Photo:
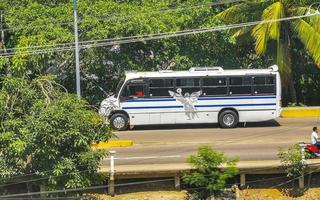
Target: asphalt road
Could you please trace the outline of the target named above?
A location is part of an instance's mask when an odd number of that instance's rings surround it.
[[[277,153],[279,148],[287,148],[299,142],[309,142],[312,128],[314,126],[320,126],[320,119],[316,118],[278,118],[280,119],[257,123],[247,123],[245,127],[243,125],[233,129],[222,129],[215,125],[181,125],[137,127],[132,130],[117,133],[119,139],[130,140],[134,140],[134,146],[108,149],[109,150],[116,150],[115,165],[155,164],[180,163],[184,163],[190,155],[195,154],[198,148],[203,145],[208,145],[217,150],[221,150],[228,156],[235,156],[242,160],[270,160],[277,159]],[[104,164],[108,165],[109,161],[105,159]]]

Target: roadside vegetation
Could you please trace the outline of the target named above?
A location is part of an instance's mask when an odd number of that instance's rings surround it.
[[[197,154],[193,155],[188,158],[188,162],[191,166],[195,168],[196,170],[190,174],[186,174],[181,178],[186,185],[190,194],[190,199],[207,199],[213,196],[221,194],[227,187],[227,181],[233,177],[239,172],[236,166],[237,158],[229,158],[225,156],[223,152],[215,151],[211,147],[207,146],[199,147]]]
[[[52,77],[40,77],[30,81],[23,78],[11,78],[7,77],[2,80],[2,85],[0,93],[0,190],[2,195],[6,193],[6,189],[22,188],[22,191],[26,191],[30,192],[39,191],[40,187],[42,191],[55,190],[65,188],[76,188],[88,186],[101,181],[96,173],[99,168],[101,161],[106,155],[106,151],[102,150],[93,150],[90,146],[93,142],[100,141],[104,141],[110,139],[113,135],[110,129],[103,123],[101,118],[89,104],[84,100],[79,100],[73,95],[67,93],[63,87],[55,82]]]
[[[278,154],[279,159],[280,157],[281,163],[286,173],[288,178],[293,179],[295,179],[303,175],[305,170],[307,166],[306,162],[303,160],[304,156],[299,145],[297,144],[296,144],[286,150],[281,148],[279,149]]]
[[[297,189],[300,188],[295,185],[295,183],[300,179],[298,178],[303,178],[302,180],[304,181],[304,177],[305,175],[304,173],[307,167],[307,164],[304,159],[306,155],[305,153],[301,151],[301,147],[297,144],[296,144],[286,150],[282,149],[279,149],[278,156],[280,158],[282,166],[289,179],[288,184],[292,186],[292,189],[287,191],[287,195],[292,196],[299,196],[303,194],[304,193],[304,189]]]

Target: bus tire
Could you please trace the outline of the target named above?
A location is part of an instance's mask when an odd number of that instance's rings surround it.
[[[128,118],[125,114],[121,113],[116,113],[112,115],[110,119],[110,124],[112,128],[116,130],[121,131],[127,130],[129,125]]]
[[[222,112],[221,112],[219,116],[219,123],[222,128],[234,128],[238,125],[239,119],[239,118],[236,112],[232,110],[226,110]]]

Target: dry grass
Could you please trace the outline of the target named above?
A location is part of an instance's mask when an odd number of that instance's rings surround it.
[[[270,189],[247,189],[240,191],[240,200],[320,200],[320,188],[314,188],[307,190],[303,195],[299,195],[296,193],[294,193],[290,190]]]
[[[97,200],[185,200],[187,195],[187,192],[185,191],[180,192],[174,191],[156,191],[152,192],[139,192],[126,194],[118,195],[114,196],[116,197],[112,197],[105,195],[91,195],[95,197],[95,198],[92,199]]]

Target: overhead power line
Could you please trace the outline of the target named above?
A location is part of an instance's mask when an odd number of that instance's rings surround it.
[[[265,24],[286,21],[303,18],[316,16],[320,15],[317,13],[308,14],[304,15],[281,18],[273,20],[266,20],[254,21],[250,22],[219,26],[208,28],[192,29],[180,31],[155,34],[147,35],[141,35],[125,37],[97,40],[91,40],[80,42],[79,43],[81,49],[87,49],[97,47],[101,47],[117,45],[138,42],[148,41],[152,40],[165,39],[169,38],[189,35],[201,33],[205,33],[219,31],[227,30],[257,25],[260,24]],[[3,53],[0,56],[5,57],[11,57],[19,55],[30,55],[48,53],[65,51],[74,50],[74,45],[70,43],[64,43],[56,45],[59,47],[53,48],[40,48],[43,46],[37,46],[39,49],[23,51]],[[9,51],[27,49],[28,47],[23,48],[18,48],[6,49]],[[30,47],[28,48],[34,48]]]

